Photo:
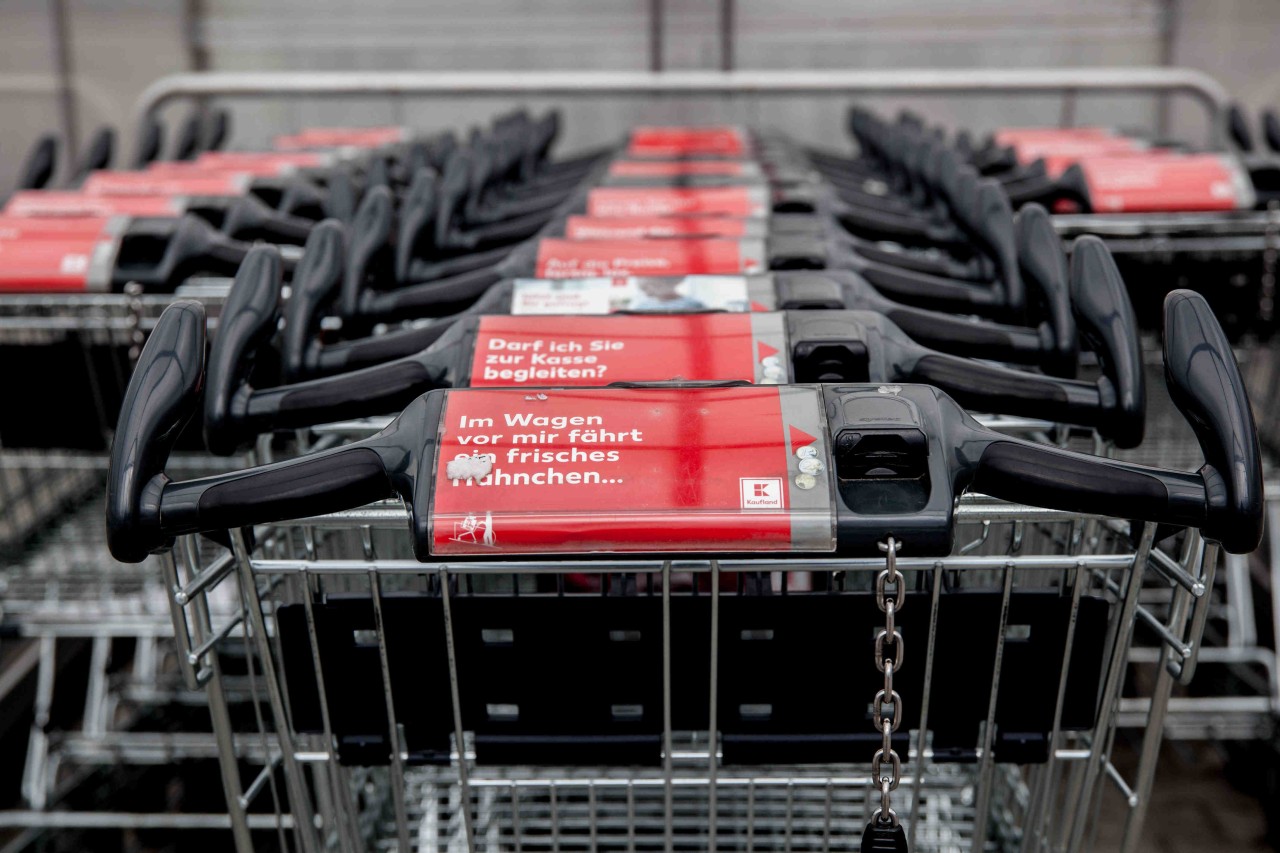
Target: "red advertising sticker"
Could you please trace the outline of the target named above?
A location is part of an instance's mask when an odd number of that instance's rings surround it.
[[[612,162],[609,169],[609,175],[615,177],[642,178],[662,178],[692,176],[748,177],[755,177],[760,174],[758,166],[754,163],[730,160],[660,161],[623,161]]]
[[[993,135],[995,143],[1002,146],[1016,145],[1022,142],[1033,140],[1080,140],[1101,139],[1117,136],[1111,128],[1093,126],[1094,127],[1017,127],[997,129]]]
[[[1145,155],[1149,150],[1149,146],[1141,141],[1120,137],[1105,137],[1061,140],[1037,139],[1014,143],[1013,148],[1020,163],[1027,164],[1044,157],[1048,168],[1051,159],[1057,167],[1063,162],[1085,157],[1125,156],[1133,154]],[[1051,176],[1057,174],[1050,169]]]
[[[138,216],[174,216],[183,213],[183,204],[180,198],[168,195],[154,196],[91,196],[79,192],[63,191],[30,190],[14,193],[2,211],[5,217],[83,217],[106,218],[119,215]]]
[[[437,555],[562,554],[825,551],[834,550],[834,508],[820,392],[812,386],[747,387],[684,389],[461,390],[448,393],[442,417],[431,518],[432,552]]]
[[[587,214],[593,217],[707,215],[738,217],[764,217],[770,212],[768,192],[762,187],[653,188],[601,187],[592,189],[588,194]]]
[[[706,380],[719,381],[739,380],[776,385],[788,378],[786,334],[782,314],[605,315],[586,323],[573,316],[485,316],[479,321],[469,387],[508,387],[526,385],[598,386],[624,381]]]
[[[91,239],[107,236],[115,236],[121,233],[130,221],[128,217],[97,218],[93,217],[22,217],[0,216],[0,240],[42,240]]]
[[[404,141],[410,134],[402,127],[372,127],[370,128],[311,128],[296,134],[277,136],[272,146],[278,150],[302,150],[346,147],[359,148],[375,148]]]
[[[658,239],[581,241],[547,238],[540,240],[535,276],[543,278],[560,278],[644,276],[670,277],[697,274],[740,274],[764,271],[764,246],[762,241],[717,239]]]
[[[202,153],[195,159],[195,165],[202,168],[221,169],[249,168],[266,164],[304,168],[323,167],[332,164],[334,158],[330,155],[319,152],[296,151],[292,152],[265,151],[243,152],[210,151]]]
[[[213,196],[238,195],[246,191],[253,176],[240,172],[206,174],[201,173],[172,177],[144,172],[98,171],[93,173],[86,179],[81,188],[85,194],[96,195],[181,196],[190,195]]]
[[[25,293],[79,292],[105,289],[110,282],[110,269],[116,246],[116,241],[79,237],[60,240],[12,241],[0,241],[0,292]]]
[[[151,164],[144,174],[158,180],[231,178],[250,179],[257,177],[276,177],[296,171],[297,167],[287,163],[273,163],[265,161],[260,163],[235,166],[223,166],[205,165],[194,162],[168,162]]]
[[[628,150],[629,156],[645,158],[673,158],[695,156],[741,157],[747,150],[747,138],[743,131],[734,127],[663,127],[644,126],[633,129]]]
[[[600,217],[574,215],[567,218],[565,228],[565,238],[576,240],[663,238],[711,237],[741,238],[745,237],[764,238],[763,220],[718,216],[680,216]]]
[[[1139,157],[1087,158],[1080,161],[1094,210],[1100,212],[1157,212],[1250,209],[1256,201],[1250,178],[1236,159],[1228,155],[1210,154],[1176,155],[1165,154],[1157,157]]]

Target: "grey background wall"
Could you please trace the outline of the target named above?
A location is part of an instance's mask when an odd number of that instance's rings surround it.
[[[385,69],[516,70],[643,70],[654,63],[653,11],[660,7],[660,66],[669,69],[716,69],[728,59],[738,69],[1184,65],[1212,73],[1249,108],[1280,103],[1280,55],[1275,0],[906,0],[894,4],[861,0],[322,0],[1,0],[0,22],[0,189],[8,186],[27,147],[44,130],[64,128],[58,86],[65,80],[72,91],[70,125],[82,141],[102,122],[121,126],[121,150],[132,151],[129,111],[139,91],[159,75],[203,66],[216,70],[360,70]],[[569,106],[566,145],[576,148],[611,138],[634,122],[742,120],[786,127],[793,132],[839,145],[839,106],[829,100],[792,98],[753,102],[583,100]],[[477,123],[506,103],[445,101],[324,102],[303,100],[235,104],[233,145],[261,146],[276,132],[307,124],[403,122],[426,128]],[[1056,122],[1061,104],[1045,98],[953,100],[934,98],[913,103],[937,120],[981,128],[1000,122]],[[1157,113],[1150,99],[1111,98],[1081,101],[1076,120],[1153,127]],[[1190,135],[1203,131],[1196,109],[1183,105],[1172,112],[1172,130]],[[729,56],[724,50],[722,14],[730,8]],[[873,101],[891,109],[903,101]]]

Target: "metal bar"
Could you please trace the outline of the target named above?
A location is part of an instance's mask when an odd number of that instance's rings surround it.
[[[228,809],[228,818],[237,853],[253,853],[254,847],[250,833],[252,817],[239,804],[241,781],[237,760],[238,755],[218,658],[214,654],[207,665],[211,674],[206,687],[211,724],[220,755],[219,766],[221,780]],[[199,642],[209,621],[207,598],[202,595],[195,600],[195,639]],[[168,566],[176,566],[171,549],[161,556]],[[277,820],[291,819],[291,815],[275,815]],[[171,606],[176,614],[182,614],[174,601]]]
[[[732,72],[735,66],[734,38],[735,0],[721,0],[719,17],[720,31],[720,70],[724,72]]]
[[[909,818],[908,838],[909,846],[914,847],[916,843],[919,807],[922,799],[920,792],[926,759],[925,754],[932,692],[931,685],[934,662],[937,625],[943,576],[942,566],[936,563],[932,573],[933,578],[923,679],[916,763],[914,769],[912,789],[912,800]]]
[[[1129,568],[1133,557],[1124,555],[1101,555],[1080,558],[1064,557],[1007,557],[991,556],[899,559],[898,567],[909,569],[930,569],[939,564],[946,570],[998,570],[1009,564],[1020,570],[1045,570],[1064,571],[1081,564],[1086,570],[1100,571]],[[419,574],[442,569],[441,564],[402,559],[370,561],[343,559],[317,561],[268,559],[254,559],[251,564],[255,574],[283,574],[321,571],[330,574],[366,574],[372,568],[383,574]],[[718,560],[721,570],[764,571],[776,568],[783,570],[836,571],[852,570],[873,571],[882,566],[874,558],[856,559],[799,559],[783,562],[775,557],[766,561]],[[524,574],[564,574],[566,562],[514,560],[506,563],[477,562],[449,564],[447,569],[454,574],[491,574],[509,575],[514,571]],[[660,564],[656,561],[622,560],[610,561],[572,560],[573,571],[586,574],[657,571]],[[709,562],[692,560],[670,560],[672,568],[681,572],[705,573],[710,571]]]
[[[462,805],[462,813],[466,842],[468,851],[474,851],[473,831],[470,808],[470,799],[465,731],[462,717],[459,682],[449,586],[449,570],[442,567],[439,572],[443,619],[445,632],[447,659],[450,677],[451,703],[458,760],[458,780]]]
[[[314,673],[319,702],[326,760],[329,776],[335,795],[341,797],[347,786],[341,784],[341,774],[334,752],[334,739],[328,695],[320,649],[311,584],[311,576],[304,575],[302,596]],[[359,832],[354,823],[356,816],[353,809],[345,809],[337,817],[339,824],[337,828],[344,853],[354,853],[358,845]]]
[[[1107,732],[1114,732],[1114,718],[1124,674],[1127,654],[1136,621],[1135,613],[1145,571],[1154,540],[1156,524],[1146,522],[1132,561],[1132,569],[1128,574],[1126,591],[1117,617],[1116,630],[1099,704],[1103,718],[1110,717],[1110,726],[1105,721],[1095,728],[1090,757],[1084,767],[1083,787],[1078,812],[1074,815],[1065,847],[1067,853],[1074,853],[1080,849],[1087,822],[1088,804],[1096,787],[1107,746]]]
[[[6,810],[0,812],[0,829],[140,829],[187,830],[234,829],[233,822],[229,815],[204,813],[131,813],[127,812]],[[282,821],[287,829],[293,827],[292,815],[253,814],[246,817],[246,830],[273,830]]]
[[[1187,645],[1193,653],[1181,663],[1176,672],[1178,683],[1184,686],[1190,682],[1196,670],[1197,658],[1195,651],[1199,648],[1208,614],[1211,595],[1205,595],[1194,602],[1191,619],[1191,624],[1186,636]],[[1200,579],[1206,590],[1212,590],[1217,566],[1219,547],[1217,543],[1206,543],[1200,556]],[[1189,535],[1197,539],[1201,536],[1197,530],[1192,530]]]
[[[405,788],[404,759],[402,755],[401,732],[396,715],[385,630],[380,578],[376,571],[370,571],[369,577],[384,694],[390,752],[393,806],[395,813],[397,836],[401,850],[410,851],[410,845]],[[461,743],[459,743],[460,763],[465,763],[465,752]],[[464,808],[469,808],[469,804],[464,801]]]
[[[991,687],[981,749],[971,849],[976,853],[985,849],[991,802],[992,775],[995,763],[993,753],[996,726],[995,719],[1000,687],[1000,678],[1013,582],[1013,567],[1006,566],[1003,577],[1001,607],[997,630]]]
[[[663,71],[664,55],[664,0],[650,0],[649,15],[650,32],[649,37],[649,70],[654,73]]]
[[[708,756],[708,810],[709,814],[708,831],[708,850],[713,851],[717,850],[717,804],[718,736],[718,676],[720,585],[719,563],[713,559],[711,563],[710,586],[710,638]]]
[[[662,656],[663,731],[664,823],[664,849],[673,850],[674,809],[673,788],[673,759],[671,673],[672,656],[671,639],[671,583],[672,563],[668,561],[662,565]]]
[[[231,530],[230,534],[233,553],[240,571],[241,593],[244,598],[248,617],[246,625],[250,630],[265,684],[269,704],[277,729],[276,734],[281,753],[291,812],[300,817],[295,821],[295,831],[303,853],[318,853],[319,845],[309,793],[294,753],[291,724],[285,712],[284,701],[273,658],[255,578],[250,567],[249,555],[243,530]]]
[[[229,72],[178,74],[162,78],[144,90],[135,104],[134,117],[138,127],[167,102],[186,97],[390,96],[427,95],[473,98],[481,96],[706,95],[927,94],[1057,94],[1069,89],[1084,93],[1153,93],[1186,94],[1201,103],[1209,115],[1213,148],[1222,142],[1221,120],[1230,100],[1227,90],[1211,76],[1192,69],[1134,67],[1128,68],[892,69],[795,71],[647,72],[599,72],[587,75],[576,72],[358,72]]]
[[[74,71],[70,46],[70,35],[67,15],[66,0],[49,0],[49,10],[53,59],[58,81],[58,100],[68,165],[72,170],[80,153],[79,142],[79,131],[75,105]]]

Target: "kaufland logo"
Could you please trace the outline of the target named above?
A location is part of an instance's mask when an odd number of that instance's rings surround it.
[[[740,478],[740,486],[741,508],[746,509],[783,509],[783,481],[779,478]]]

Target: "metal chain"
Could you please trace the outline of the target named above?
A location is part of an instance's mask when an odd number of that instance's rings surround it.
[[[892,746],[892,734],[897,731],[903,718],[902,699],[894,687],[894,675],[901,668],[904,651],[903,638],[895,623],[896,615],[905,603],[905,581],[896,568],[896,555],[902,544],[890,536],[887,541],[879,543],[879,549],[886,554],[886,568],[879,572],[875,585],[876,603],[885,616],[885,626],[876,634],[874,650],[875,665],[884,676],[883,686],[873,700],[873,719],[875,727],[882,734],[882,743],[872,759],[872,783],[880,789],[881,804],[873,815],[873,821],[882,825],[897,826],[900,820],[891,805],[891,792],[899,787],[902,761]],[[892,645],[892,657],[886,657],[885,644]],[[885,772],[886,763],[890,769]]]

